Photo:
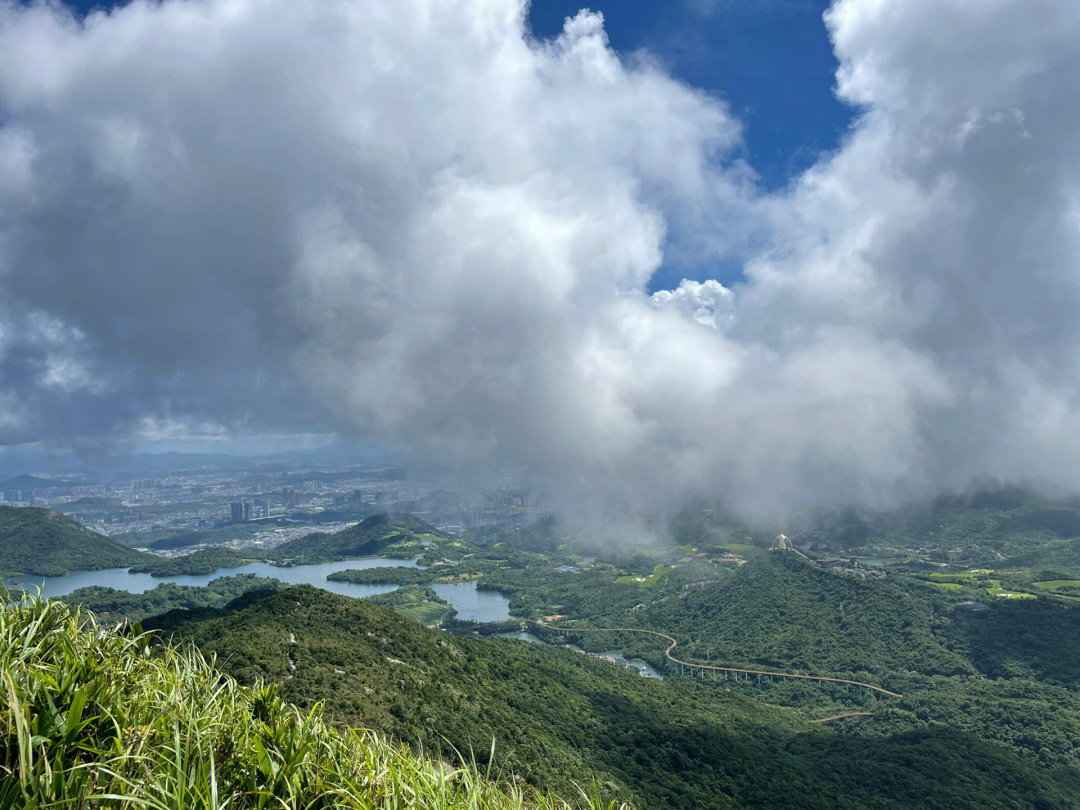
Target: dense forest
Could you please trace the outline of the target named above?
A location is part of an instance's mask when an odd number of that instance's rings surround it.
[[[96,570],[133,565],[154,558],[118,544],[107,537],[93,532],[71,518],[43,508],[0,506],[0,576],[19,573],[46,576],[58,575],[77,570]]]
[[[662,627],[680,639],[681,651],[701,660],[720,655],[726,662],[825,674],[887,676],[891,673],[914,672],[949,675],[973,674],[971,663],[944,644],[935,631],[952,608],[948,597],[914,580],[865,580],[841,576],[815,565],[792,553],[776,552],[746,566],[712,587],[686,593],[683,598],[653,604],[638,613],[641,626]]]
[[[278,562],[290,564],[310,563],[374,555],[382,553],[392,546],[404,546],[417,553],[421,547],[420,541],[430,537],[432,541],[443,536],[432,526],[419,518],[407,515],[394,516],[380,514],[365,519],[350,528],[334,533],[313,533],[282,544],[273,551],[272,558]]]
[[[93,586],[78,589],[62,598],[65,603],[80,606],[92,612],[102,621],[139,621],[173,610],[189,610],[199,608],[219,608],[252,591],[270,591],[284,589],[284,584],[277,580],[258,577],[253,574],[239,574],[217,579],[202,587],[163,583],[154,588],[138,594],[107,587]]]
[[[583,773],[613,782],[644,807],[1069,807],[1080,799],[1080,771],[1074,766],[1043,769],[1007,747],[934,722],[900,728],[894,733],[864,733],[856,727],[839,732],[809,723],[802,712],[776,707],[725,689],[723,683],[672,677],[658,682],[570,651],[512,641],[479,641],[430,630],[376,606],[309,588],[295,588],[269,595],[252,594],[219,611],[174,612],[150,622],[167,639],[195,643],[244,684],[264,678],[281,685],[284,696],[304,706],[323,701],[330,716],[343,723],[373,727],[434,752],[451,745],[485,760],[494,740],[495,763],[542,787],[560,789]]]

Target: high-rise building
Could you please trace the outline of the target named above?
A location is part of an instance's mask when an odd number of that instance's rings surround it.
[[[250,521],[253,516],[253,504],[250,502],[243,502],[243,521]]]
[[[230,521],[234,523],[244,522],[244,504],[240,502],[232,502],[230,505]]]

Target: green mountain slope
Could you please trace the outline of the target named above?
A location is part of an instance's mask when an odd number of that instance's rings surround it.
[[[981,672],[993,678],[1031,678],[1048,683],[1068,687],[1075,692],[1080,684],[1080,603],[1040,598],[1019,600],[1001,599],[978,611],[956,611],[947,631],[947,636],[955,640],[956,649],[963,651]]]
[[[991,743],[1002,744],[1023,757],[1049,766],[1080,766],[1080,673],[1075,652],[1080,634],[1080,605],[1041,598],[970,603],[968,592],[940,591],[923,581],[893,570],[885,580],[858,579],[825,569],[790,552],[771,552],[712,586],[656,601],[626,618],[637,625],[661,629],[679,639],[678,655],[684,659],[856,678],[904,693],[904,700],[883,707],[867,705],[864,694],[783,682],[744,689],[768,701],[829,715],[854,710],[873,710],[873,721],[844,721],[837,725],[877,737],[920,732],[928,726],[946,725]],[[633,639],[623,649],[658,663],[662,656],[656,645]],[[582,646],[606,643],[584,633],[577,639]]]
[[[96,570],[133,565],[152,558],[148,555],[124,547],[104,536],[90,530],[70,518],[44,508],[0,506],[0,574],[20,573],[46,576],[63,574],[75,570]]]
[[[1080,511],[1075,500],[1046,501],[1022,489],[1005,488],[966,496],[942,496],[930,504],[913,504],[891,511],[858,513],[851,510],[820,516],[799,537],[805,543],[823,544],[833,554],[877,548],[887,556],[899,549],[912,558],[930,559],[935,563],[960,561],[967,567],[1012,568],[1050,565],[1064,572],[1080,573]]]
[[[237,567],[252,560],[260,559],[265,556],[262,552],[241,550],[228,547],[209,547],[181,556],[164,558],[160,557],[153,557],[132,567],[133,571],[147,573],[154,577],[162,577],[182,575],[207,575],[223,568]]]
[[[823,569],[790,552],[774,552],[740,568],[735,575],[715,585],[651,607],[640,620],[647,626],[664,628],[680,640],[681,651],[702,660],[708,656],[729,662],[831,675],[860,673],[875,676],[907,672],[950,675],[975,672],[969,661],[946,646],[935,632],[947,598],[914,581],[899,582],[893,577],[883,580],[860,580]]]
[[[273,557],[276,561],[297,564],[375,555],[393,545],[414,547],[414,553],[419,553],[420,548],[419,539],[425,536],[435,537],[439,533],[433,526],[418,518],[407,515],[393,517],[385,514],[380,514],[368,518],[349,528],[335,533],[313,533],[282,544],[274,550]]]
[[[427,630],[376,606],[309,588],[294,588],[280,593],[242,598],[223,610],[168,614],[150,622],[170,638],[194,642],[243,683],[265,678],[281,685],[285,697],[306,706],[321,700],[335,720],[377,728],[402,741],[423,743],[425,750],[472,750],[483,763],[495,739],[494,762],[541,787],[559,789],[585,774],[615,783],[644,807],[901,808],[1066,808],[1080,801],[1080,769],[1042,769],[1004,748],[937,725],[885,735],[842,733],[808,723],[801,713],[768,705],[723,689],[723,683],[672,677],[661,683],[568,651],[508,641],[480,641]]]
[[[116,622],[126,620],[136,622],[173,610],[189,610],[199,608],[220,608],[248,592],[258,590],[264,591],[285,589],[285,584],[277,580],[259,577],[253,574],[240,574],[219,578],[202,587],[164,583],[138,594],[103,586],[90,586],[77,589],[62,597],[65,603],[82,607],[92,612],[103,622]]]
[[[197,654],[168,648],[148,649],[146,637],[127,637],[97,625],[58,602],[31,601],[0,605],[0,680],[4,685],[4,700],[0,702],[0,808],[105,808],[128,807],[209,810],[261,808],[418,808],[424,810],[571,810],[567,803],[495,784],[468,767],[449,774],[443,763],[426,761],[367,732],[341,732],[330,727],[319,711],[300,711],[281,700],[273,688],[243,688],[213,669]],[[600,802],[582,799],[578,805],[600,810]]]

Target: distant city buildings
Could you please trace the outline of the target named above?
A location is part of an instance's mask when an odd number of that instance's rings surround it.
[[[38,505],[65,513],[94,530],[109,535],[134,535],[145,532],[189,533],[266,520],[267,526],[251,525],[252,531],[236,533],[245,543],[247,538],[311,525],[328,526],[326,512],[339,510],[343,527],[374,511],[402,509],[443,527],[464,528],[509,522],[522,523],[539,513],[527,491],[509,481],[492,491],[460,492],[409,481],[403,468],[394,465],[284,468],[276,464],[265,468],[216,469],[209,467],[162,475],[143,471],[134,475],[91,477],[84,472],[49,476],[24,474],[0,480],[0,503],[20,507]]]
[[[265,518],[270,516],[270,501],[264,501],[257,503],[250,501],[235,501],[230,503],[229,508],[229,522],[234,523],[248,522],[257,518]]]

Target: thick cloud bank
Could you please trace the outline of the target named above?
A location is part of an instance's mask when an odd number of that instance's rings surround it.
[[[1080,5],[1056,0],[838,0],[825,17],[840,61],[838,92],[862,112],[842,145],[781,194],[762,194],[739,157],[741,129],[722,102],[676,82],[645,56],[621,59],[608,47],[599,15],[581,12],[554,42],[532,42],[516,0],[260,0],[143,0],[78,23],[61,6],[6,2],[0,12],[0,444],[255,430],[335,431],[387,439],[418,459],[469,475],[524,475],[569,500],[638,504],[689,492],[715,493],[761,514],[838,501],[886,502],[983,477],[1030,478],[1068,489],[1080,485],[1080,64]],[[741,283],[693,282],[650,295],[645,287],[661,262],[701,266],[738,257],[746,269]]]

